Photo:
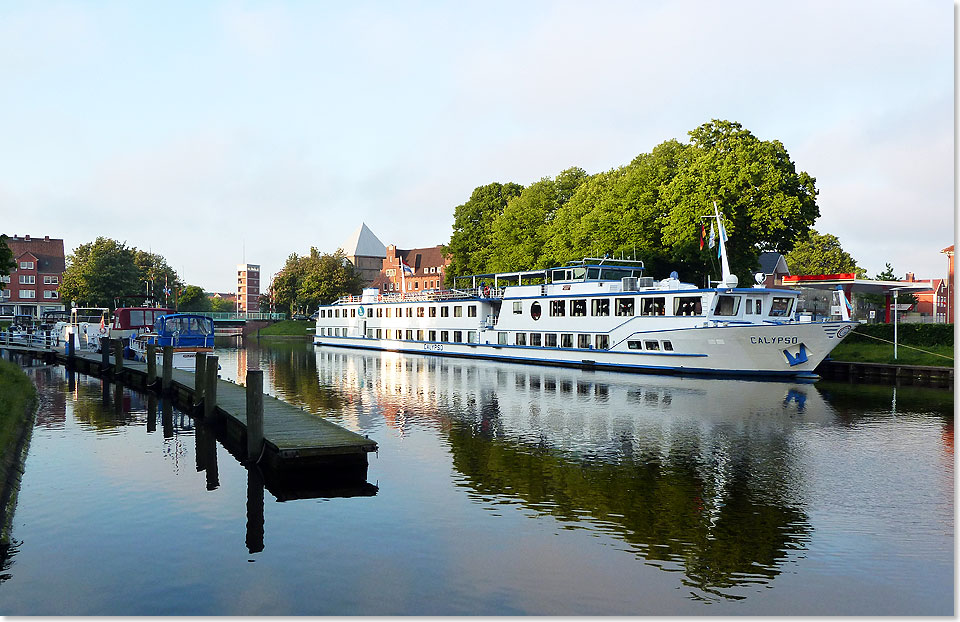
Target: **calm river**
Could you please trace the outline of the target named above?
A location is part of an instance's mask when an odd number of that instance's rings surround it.
[[[806,384],[659,377],[352,351],[280,341],[262,342],[241,350],[219,349],[223,377],[242,380],[246,366],[260,362],[267,391],[379,442],[364,483],[277,489],[246,468],[189,417],[161,401],[56,367],[32,368],[43,401],[30,442],[12,528],[13,544],[3,555],[0,571],[0,615],[464,615],[835,614],[952,615],[954,611],[954,504],[953,395],[951,391],[828,383]]]

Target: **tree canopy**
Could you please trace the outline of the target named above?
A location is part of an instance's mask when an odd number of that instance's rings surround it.
[[[359,295],[363,285],[362,275],[346,258],[341,249],[332,254],[321,254],[316,248],[312,247],[308,256],[301,257],[294,253],[289,256],[283,268],[274,278],[272,286],[274,301],[277,306],[292,312],[313,309],[322,304],[328,304],[345,295]]]
[[[171,289],[181,285],[175,271],[170,268],[162,257],[148,253],[109,238],[99,237],[93,242],[81,245],[66,257],[67,263],[59,290],[61,299],[83,305],[114,308],[114,298],[146,292],[145,281],[154,279],[158,287],[153,292],[162,300],[163,275],[167,276]]]
[[[13,252],[7,244],[8,236],[0,234],[0,275],[9,275],[16,266],[15,261],[13,256]],[[4,289],[5,283],[0,280],[0,290]]]
[[[177,303],[179,311],[202,312],[208,312],[213,310],[213,306],[210,300],[206,295],[201,287],[194,285],[188,285],[179,296]]]
[[[866,278],[866,270],[858,266],[855,259],[843,249],[837,237],[830,234],[821,234],[811,228],[808,238],[797,243],[792,251],[785,255],[786,262],[792,274],[797,275],[809,275],[855,273],[858,278]]]
[[[545,178],[525,188],[516,184],[490,184],[476,188],[468,201],[456,208],[454,230],[447,250],[451,259],[448,280],[463,274],[541,268],[588,256],[634,256],[643,260],[654,276],[677,268],[688,281],[705,274],[719,276],[714,253],[699,249],[700,232],[716,201],[725,225],[731,270],[745,282],[751,282],[761,251],[790,252],[819,215],[814,178],[796,168],[783,144],[776,140],[761,141],[737,122],[714,120],[689,132],[689,144],[669,139],[621,167],[588,176],[581,168],[566,169],[554,179]]]

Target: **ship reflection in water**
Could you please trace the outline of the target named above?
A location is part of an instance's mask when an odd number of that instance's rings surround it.
[[[520,505],[530,517],[552,516],[569,529],[585,528],[614,535],[647,563],[683,573],[684,583],[706,597],[739,597],[725,592],[726,588],[771,581],[809,540],[812,529],[805,511],[803,472],[794,466],[801,447],[791,441],[791,429],[831,418],[829,407],[813,384],[704,379],[624,374],[446,359],[322,348],[315,353],[319,384],[311,390],[273,364],[277,392],[298,396],[313,411],[366,431],[385,425],[401,437],[419,425],[436,429],[451,453],[459,484],[475,501],[498,513],[506,503]]]

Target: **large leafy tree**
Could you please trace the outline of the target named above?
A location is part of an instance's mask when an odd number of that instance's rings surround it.
[[[345,295],[358,295],[363,287],[363,276],[346,258],[345,254],[340,250],[332,254],[322,254],[315,248],[311,248],[309,255],[301,257],[294,253],[289,256],[282,270],[275,276],[272,287],[273,298],[278,308],[284,308],[290,311],[312,309],[321,304],[328,304]]]
[[[866,278],[866,270],[858,266],[855,259],[848,253],[842,249],[839,239],[835,236],[830,234],[821,234],[812,228],[809,232],[809,237],[797,243],[792,250],[784,256],[792,275],[815,275],[826,274],[855,273],[858,278]]]
[[[161,303],[164,299],[164,288],[168,287],[172,292],[184,286],[176,272],[161,255],[145,251],[134,249],[134,261],[139,271],[142,291],[144,287],[149,288],[150,293]]]
[[[162,300],[162,275],[167,275],[171,290],[180,284],[175,273],[161,256],[141,251],[109,238],[99,237],[93,242],[81,245],[67,256],[67,264],[59,290],[61,299],[79,304],[114,308],[114,298],[135,295],[145,291],[145,281],[152,278],[157,281],[155,294]]]
[[[5,235],[0,235],[0,275],[9,275],[15,267],[15,263],[12,251],[6,242],[9,237]],[[5,283],[0,280],[0,290],[4,289]]]
[[[491,264],[491,242],[494,220],[502,214],[510,200],[522,194],[523,186],[512,182],[504,184],[495,182],[475,188],[467,202],[456,207],[452,235],[446,251],[452,262],[447,270],[447,283],[450,284],[455,276],[488,272]]]
[[[214,310],[210,300],[205,294],[201,287],[194,285],[188,285],[180,295],[177,302],[179,311],[208,312]]]

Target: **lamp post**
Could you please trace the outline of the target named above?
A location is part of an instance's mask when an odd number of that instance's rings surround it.
[[[893,289],[894,305],[894,359],[897,360],[898,352],[898,347],[897,340],[898,334],[897,328],[898,312],[898,306],[897,302],[898,298],[898,289]]]

